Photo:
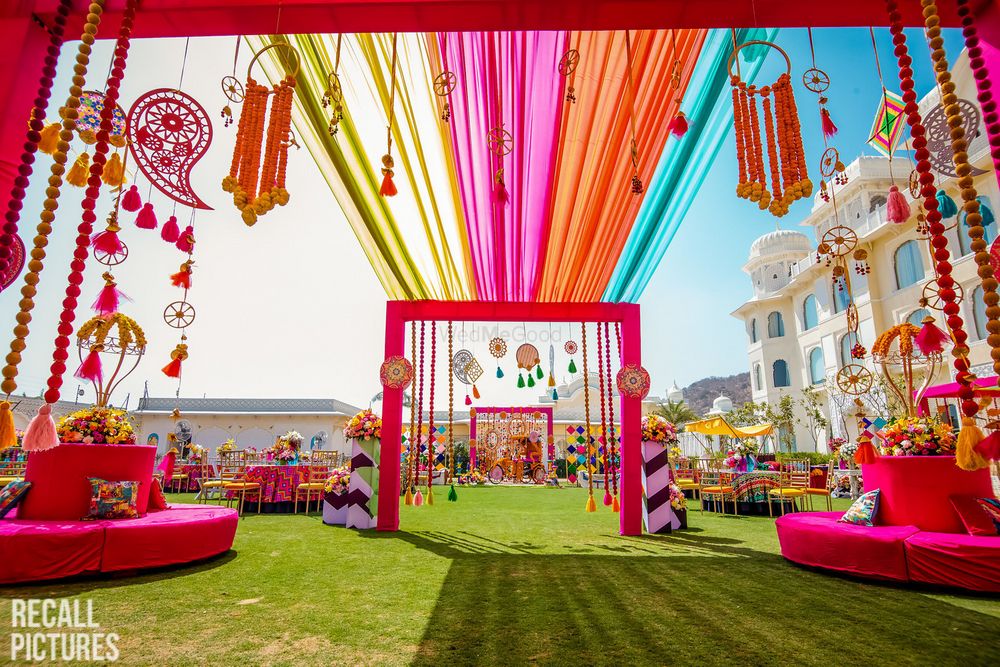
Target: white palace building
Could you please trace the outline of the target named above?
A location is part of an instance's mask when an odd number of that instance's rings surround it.
[[[823,449],[828,435],[856,436],[851,399],[837,392],[831,380],[845,362],[850,363],[850,350],[855,341],[848,336],[846,319],[847,293],[834,287],[830,268],[816,257],[816,240],[836,224],[833,204],[816,195],[811,213],[800,224],[812,233],[778,229],[759,238],[752,244],[744,270],[752,281],[753,296],[731,314],[745,323],[753,401],[775,403],[786,392],[798,397],[804,387],[814,386],[821,397],[831,426],[814,438],[806,425],[796,425],[795,440],[798,450]],[[846,167],[847,182],[835,188],[839,222],[857,231],[859,247],[867,249],[871,275],[858,276],[852,259],[849,264],[852,289],[859,314],[861,343],[869,350],[877,334],[906,320],[919,326],[928,311],[919,306],[924,286],[935,278],[928,241],[918,235],[916,227],[917,205],[911,205],[911,218],[906,224],[892,224],[885,220],[886,195],[892,183],[888,158],[862,156]],[[962,211],[946,222],[955,280],[965,290],[960,312],[969,334],[972,366],[981,374],[991,375],[984,303]],[[979,172],[974,181],[982,206],[995,216],[1000,210],[1000,195],[981,119],[978,136],[970,143],[969,157]],[[953,71],[960,99],[976,100],[975,90],[964,52]],[[896,183],[905,194],[912,163],[901,153],[891,163]],[[936,174],[938,186],[960,203],[957,179]],[[920,102],[924,117],[939,103],[936,91]],[[996,221],[986,227],[986,239],[990,244],[997,237]],[[943,371],[938,381],[948,380]],[[942,325],[940,313],[933,313]]]

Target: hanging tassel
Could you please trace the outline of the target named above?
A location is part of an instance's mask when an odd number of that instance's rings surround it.
[[[181,265],[178,272],[170,276],[171,281],[174,286],[182,288],[186,290],[191,288],[191,284],[192,266],[194,261],[188,260]]]
[[[504,168],[499,168],[494,176],[494,182],[495,186],[493,190],[493,196],[495,201],[505,205],[509,198],[508,192],[505,186],[504,176],[503,178]]]
[[[473,397],[476,399],[480,399],[480,393],[476,385],[474,383],[473,386]]]
[[[821,108],[821,118],[822,132],[825,138],[830,138],[837,134],[838,130],[837,126],[833,122],[829,112],[826,108]]]
[[[387,153],[382,158],[383,167],[380,171],[384,174],[380,189],[380,196],[387,197],[395,196],[398,192],[392,178],[394,174],[393,168],[394,164],[392,156]]]
[[[161,238],[168,243],[176,243],[180,236],[179,226],[178,225],[176,215],[171,215],[161,229]]]
[[[52,155],[56,152],[60,138],[61,123],[52,123],[45,126],[40,133],[40,137],[38,145],[38,150],[46,154]]]
[[[586,505],[586,512],[596,512],[597,509],[595,500],[591,492],[588,498]]]
[[[465,397],[465,405],[467,406],[471,406],[472,404],[472,400],[469,395],[468,392]]]
[[[878,458],[878,454],[870,440],[864,439],[859,441],[857,450],[854,457],[856,463],[860,465],[869,464],[876,462]]]
[[[606,489],[603,499],[603,504],[606,506],[611,506],[613,501],[610,491]]]
[[[195,243],[193,232],[193,227],[189,225],[185,227],[184,231],[178,238],[175,245],[181,252],[189,253],[193,252]]]
[[[104,230],[94,235],[91,239],[91,243],[94,251],[103,253],[107,255],[116,255],[122,252],[124,247],[118,235],[119,227],[116,225],[110,225]]]
[[[887,220],[892,223],[904,223],[909,219],[910,213],[910,207],[905,197],[899,190],[897,186],[894,185],[890,187],[887,199]]]
[[[928,315],[923,318],[922,322],[923,326],[915,337],[915,341],[922,354],[926,356],[935,353],[940,353],[944,351],[945,344],[951,340],[947,334],[934,324],[935,320],[933,316]]]
[[[553,389],[552,392],[552,400],[554,400],[554,401],[559,399],[558,393],[556,389]]]
[[[538,379],[544,379],[545,375],[543,370],[541,366],[539,364],[536,368],[536,375]]]
[[[433,489],[428,486],[428,492],[426,496],[426,502],[429,506],[434,504]],[[432,477],[432,473],[431,472],[430,467],[428,467],[428,475]]]
[[[413,505],[420,508],[424,503],[424,499],[422,494],[419,488],[413,498]]]
[[[162,372],[168,377],[176,378],[180,378],[181,366],[182,360],[178,357],[172,359],[166,366],[162,368]]]
[[[612,507],[612,511],[615,513],[620,513],[620,507],[619,500],[617,495],[616,494],[613,498]]]
[[[39,409],[37,414],[28,425],[22,440],[22,447],[25,452],[42,451],[54,448],[59,445],[55,422],[51,416],[51,405],[45,403]]]
[[[519,388],[523,388],[527,385],[525,385],[525,381],[523,375],[519,372],[518,380],[517,383],[517,387]]]
[[[957,206],[954,200],[943,190],[938,190],[936,197],[938,204],[939,211],[943,219],[947,219],[955,216],[958,212]]]
[[[125,178],[124,171],[124,164],[116,151],[107,161],[102,172],[101,178],[104,183],[114,188],[122,186]]]
[[[534,376],[529,372],[527,376],[527,385],[530,389],[534,387],[536,383],[535,384]]]
[[[142,207],[135,220],[135,223],[138,228],[145,229],[156,229],[158,224],[152,204],[147,201]]]
[[[73,376],[82,380],[100,384],[102,380],[102,366],[99,354],[103,349],[103,345],[94,345]]]
[[[551,388],[556,386],[556,381],[553,374],[551,373],[550,372],[548,379],[548,386]]]
[[[121,207],[125,210],[131,212],[139,211],[143,204],[136,185],[132,185],[122,198]]]
[[[76,187],[82,187],[86,185],[89,176],[90,158],[89,154],[85,152],[77,157],[72,166],[65,177],[65,182]]]
[[[130,301],[129,297],[117,289],[113,276],[110,272],[105,272],[102,277],[105,281],[105,285],[99,293],[98,297],[92,305],[93,310],[102,316],[108,316],[118,312],[120,301],[123,300]]]
[[[412,488],[408,484],[404,496],[404,504],[410,507],[413,503],[413,499]]]
[[[458,498],[456,490],[454,484],[452,484],[449,492],[447,498],[448,502],[457,502]]]
[[[500,366],[499,365],[497,366],[496,377],[499,379],[503,378],[504,374]]]
[[[667,130],[676,136],[679,137],[683,136],[687,131],[689,129],[685,114],[682,112],[678,112],[670,122],[668,123]]]
[[[984,468],[989,465],[988,461],[982,457],[976,448],[985,438],[972,417],[963,417],[961,429],[959,433],[956,445],[956,463],[960,469],[972,471]]]
[[[978,444],[974,448],[977,453],[987,460],[1000,460],[1000,432],[994,431],[987,436]]]
[[[3,400],[0,404],[0,451],[16,446],[17,442],[16,431],[10,401]]]
[[[574,374],[577,372],[577,367],[574,360],[571,358],[569,365],[568,370],[569,373]]]

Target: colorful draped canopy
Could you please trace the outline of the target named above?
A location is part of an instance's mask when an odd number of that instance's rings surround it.
[[[293,117],[297,133],[316,161],[390,298],[531,301],[636,300],[652,275],[731,124],[725,96],[726,62],[733,48],[728,31],[645,31],[625,32],[522,32],[399,34],[394,92],[392,96],[392,35],[346,35],[339,37],[310,35],[268,38],[273,42],[290,41],[302,59]],[[320,101],[336,67],[343,90],[343,118],[334,137],[328,131],[330,112]],[[392,151],[398,196],[379,196],[381,157],[385,152],[392,99]],[[691,127],[683,138],[670,137],[667,127],[682,103]],[[491,151],[486,134],[499,128],[509,133],[511,151],[504,155]],[[436,96],[432,80],[443,71],[454,72],[456,87],[447,97]],[[288,53],[272,48],[267,75],[275,80],[288,62]],[[568,78],[559,73],[558,62],[570,48],[580,53],[576,69]],[[646,188],[640,196],[631,191],[632,170]],[[760,31],[739,31],[738,40],[768,37]],[[634,131],[636,153],[635,168],[630,156]],[[252,38],[253,47],[260,48],[267,38]],[[447,101],[451,121],[440,119]],[[748,63],[744,70],[752,75],[759,63]],[[565,100],[570,85],[577,102]]]

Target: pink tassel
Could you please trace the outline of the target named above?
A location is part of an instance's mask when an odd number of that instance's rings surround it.
[[[177,240],[175,244],[178,250],[187,253],[193,252],[195,242],[193,234],[193,226],[187,226]]]
[[[940,353],[944,351],[945,344],[951,340],[947,334],[934,324],[934,318],[928,315],[923,320],[923,325],[918,333],[915,337],[915,341],[922,354],[926,356],[935,353]]]
[[[498,184],[494,191],[494,195],[495,201],[502,204],[506,204],[509,199],[509,194],[504,184],[501,180]]]
[[[92,307],[93,310],[102,316],[107,316],[118,312],[120,300],[130,301],[129,297],[118,290],[114,282],[107,282],[105,286],[100,292]]]
[[[152,204],[147,202],[143,205],[141,210],[138,214],[135,221],[136,226],[143,229],[156,229],[158,224]]]
[[[98,385],[102,380],[102,367],[99,354],[101,347],[96,345],[90,349],[89,353],[75,373],[74,376],[79,379],[93,382]]]
[[[466,394],[465,401],[465,405],[470,406],[472,405],[472,400],[468,394]]]
[[[50,404],[44,404],[39,409],[37,414],[29,424],[23,436],[22,445],[23,450],[27,452],[34,451],[42,451],[54,448],[59,444],[55,423],[51,415],[51,408]]]
[[[603,499],[603,504],[606,506],[611,506],[613,501],[610,492],[606,489]]]
[[[176,243],[180,234],[176,216],[171,215],[167,222],[165,223],[161,229],[161,238],[168,243]]]
[[[91,239],[92,246],[95,252],[101,252],[107,255],[116,255],[122,252],[123,245],[116,231],[109,228],[94,235]]]
[[[121,207],[125,210],[131,212],[137,211],[143,206],[142,201],[136,186],[132,185],[122,198]]]
[[[906,200],[905,196],[900,192],[897,186],[894,185],[890,187],[887,199],[887,220],[892,223],[904,223],[909,219],[910,213],[910,207]]]
[[[994,431],[987,436],[974,447],[975,451],[988,460],[1000,460],[1000,432]]]
[[[414,496],[413,501],[414,506],[422,506],[424,503],[424,499],[421,491],[419,489]]]
[[[826,108],[821,108],[821,118],[822,130],[824,137],[829,138],[835,135],[838,131],[838,129],[831,119],[829,112]]]
[[[676,116],[669,122],[667,129],[676,136],[680,137],[684,135],[689,128],[684,112],[678,112]],[[609,504],[607,501],[605,504]]]

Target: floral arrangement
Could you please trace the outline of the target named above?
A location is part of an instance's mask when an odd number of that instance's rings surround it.
[[[300,454],[299,450],[303,440],[302,436],[296,431],[288,431],[283,435],[278,437],[271,450],[273,454],[273,459],[285,463],[297,460]]]
[[[327,478],[324,489],[325,493],[332,493],[338,496],[348,492],[351,473],[347,468],[337,468],[331,471],[330,477]]]
[[[347,421],[344,427],[343,433],[346,439],[381,439],[382,420],[374,413],[370,410],[362,410]]]
[[[857,452],[858,446],[855,442],[844,442],[838,449],[840,457],[848,460],[853,461],[855,453]]]
[[[669,483],[669,494],[671,506],[674,510],[685,510],[687,505],[687,500],[683,493],[677,485],[673,483]]]
[[[236,448],[235,440],[233,438],[229,438],[220,445],[217,450],[219,452],[225,452],[234,451]]]
[[[485,475],[477,469],[472,469],[467,473],[457,476],[457,482],[460,486],[475,485],[483,485],[486,481]]]
[[[848,443],[847,439],[840,437],[832,437],[828,442],[828,447],[832,452],[837,453],[844,445]]]
[[[202,463],[206,453],[205,448],[195,444],[191,444],[188,449],[187,461],[190,463]]]
[[[888,456],[909,456],[954,455],[956,440],[952,427],[935,418],[927,417],[906,417],[892,420],[879,434],[881,438],[881,454]]]
[[[57,428],[57,434],[60,442],[67,443],[102,444],[136,444],[136,436],[128,414],[124,411],[105,407],[90,407],[67,415],[60,419]]]
[[[645,442],[652,442],[667,445],[674,445],[679,442],[675,425],[658,415],[650,414],[643,417],[641,422],[642,432],[642,440]]]
[[[728,450],[724,461],[724,465],[729,468],[736,468],[746,459],[752,458],[757,450],[756,446],[750,444],[744,441],[739,441]]]

